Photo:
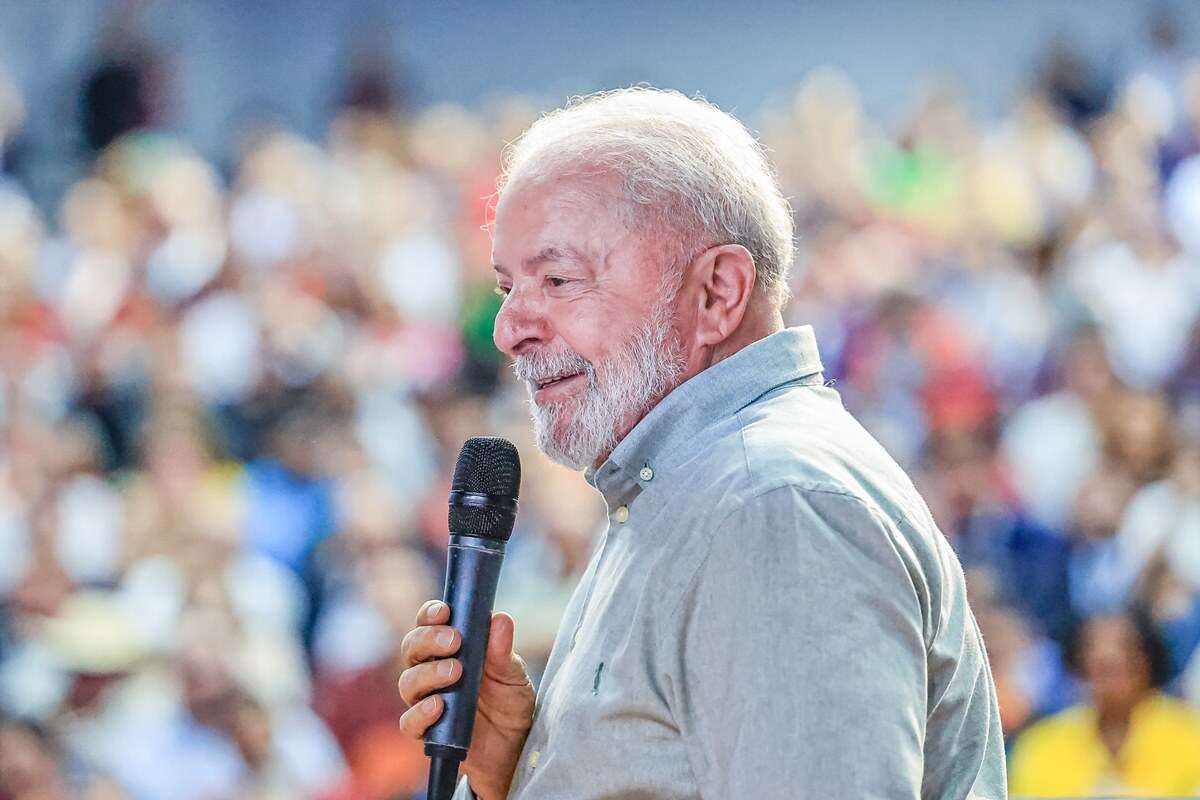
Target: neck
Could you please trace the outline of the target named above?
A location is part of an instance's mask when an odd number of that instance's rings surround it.
[[[742,323],[731,335],[721,342],[711,347],[707,361],[706,368],[733,355],[747,346],[784,329],[784,322],[780,311],[773,306],[765,309],[748,309]]]
[[[1098,732],[1099,737],[1110,754],[1115,758],[1119,757],[1128,736],[1133,706],[1123,704],[1099,709]]]
[[[1098,709],[1098,717],[1099,723],[1102,728],[1120,727],[1128,724],[1132,714],[1132,707],[1126,706],[1119,707],[1109,707]]]
[[[1102,728],[1109,727],[1117,728],[1128,725],[1134,710],[1147,695],[1143,693],[1135,698],[1096,704],[1099,723]]]

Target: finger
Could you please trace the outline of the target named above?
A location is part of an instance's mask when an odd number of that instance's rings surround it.
[[[401,697],[410,706],[414,705],[434,691],[452,685],[461,675],[461,662],[457,659],[443,659],[416,665],[404,671],[399,678],[398,686]]]
[[[444,703],[440,695],[432,695],[402,714],[399,725],[404,733],[414,738],[422,738],[427,730],[441,715]]]
[[[416,622],[417,627],[428,625],[438,625],[447,623],[449,620],[449,608],[442,600],[430,600],[423,604],[417,615]]]
[[[488,648],[488,659],[502,659],[506,660],[513,650],[515,631],[515,622],[511,616],[505,612],[495,612],[492,616],[490,626]]]
[[[404,637],[401,646],[401,662],[406,670],[416,664],[453,655],[459,650],[461,639],[457,631],[448,626],[423,626],[415,628]]]
[[[489,676],[503,683],[524,684],[528,678],[523,660],[514,653],[515,622],[511,616],[504,612],[496,612],[492,618],[485,664],[485,669]]]

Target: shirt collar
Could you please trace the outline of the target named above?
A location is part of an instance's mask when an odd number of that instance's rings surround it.
[[[610,507],[629,503],[641,490],[641,485],[652,479],[656,470],[669,467],[694,446],[696,434],[715,423],[730,417],[773,389],[805,378],[820,377],[823,370],[811,325],[782,330],[753,343],[696,375],[670,392],[626,435],[602,465],[586,469],[585,479],[602,493]]]

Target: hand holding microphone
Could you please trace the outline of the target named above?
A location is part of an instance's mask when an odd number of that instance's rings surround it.
[[[509,615],[499,612],[493,615],[471,745],[463,767],[477,796],[483,800],[505,797],[532,721],[535,693],[523,661],[513,651],[513,620]],[[452,657],[458,650],[462,639],[447,624],[450,608],[440,601],[428,601],[417,615],[417,626],[406,638],[402,648],[404,669],[399,684],[402,697],[411,707],[400,719],[401,730],[415,739],[422,738],[430,726],[443,714],[444,702],[436,692],[456,682],[461,675],[461,661]],[[438,636],[451,634],[450,645],[440,644]]]
[[[513,651],[514,622],[506,613],[490,613],[505,542],[511,532],[520,472],[515,449],[506,440],[477,438],[464,445],[455,470],[450,501],[451,540],[448,561],[446,601],[428,601],[417,614],[416,626],[405,638],[400,651],[404,670],[399,681],[400,696],[411,706],[400,719],[401,730],[415,738],[425,737],[427,754],[432,755],[431,793],[440,773],[445,773],[449,784],[457,772],[457,759],[467,756],[462,766],[480,800],[505,798],[532,720],[535,694],[523,661]]]

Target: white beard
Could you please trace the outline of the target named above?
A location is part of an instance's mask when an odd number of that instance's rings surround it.
[[[671,326],[671,313],[675,292],[666,292],[654,306],[646,320],[620,347],[618,351],[601,363],[594,365],[572,350],[556,353],[533,353],[516,357],[513,368],[518,378],[526,383],[538,447],[551,459],[573,469],[583,469],[595,463],[601,455],[610,453],[619,441],[619,427],[626,419],[640,419],[650,408],[676,385],[685,368],[685,356],[674,338]],[[533,399],[537,381],[556,375],[582,371],[588,382],[582,393],[562,401],[539,405]]]

